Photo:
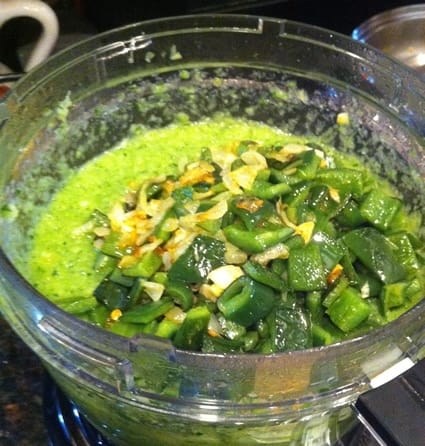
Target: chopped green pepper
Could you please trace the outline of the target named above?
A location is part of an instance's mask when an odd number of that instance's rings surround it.
[[[144,304],[135,306],[127,311],[122,315],[120,320],[124,322],[129,322],[147,324],[151,322],[164,314],[174,307],[173,301],[169,298],[162,298],[162,299]]]
[[[326,288],[326,278],[325,267],[320,252],[319,246],[315,244],[309,244],[304,247],[295,249],[292,250],[288,259],[288,279],[290,288],[297,291],[311,291],[320,290]]]
[[[170,281],[166,284],[165,293],[173,298],[180,307],[185,311],[189,310],[193,305],[194,299],[194,295],[190,287],[184,282],[178,281],[172,280],[174,281]]]
[[[353,230],[343,236],[343,240],[350,250],[353,252],[369,271],[379,278],[385,284],[393,283],[404,279],[405,275],[405,270],[395,253],[389,240],[377,230],[373,228],[366,227]]]
[[[274,290],[253,280],[246,276],[242,276],[231,284],[223,293],[217,301],[218,308],[226,318],[236,322],[246,327],[250,326],[268,314],[276,301],[276,296]]]
[[[352,287],[346,287],[340,294],[328,307],[327,312],[333,323],[344,332],[348,332],[359,326],[364,321],[368,318],[371,312],[371,309],[367,302],[362,298],[359,291]]]
[[[96,273],[107,276],[94,291],[93,305],[82,316],[117,333],[132,335],[138,331],[171,339],[177,348],[216,353],[272,353],[328,344],[362,334],[393,319],[422,298],[424,285],[420,272],[424,268],[423,243],[419,236],[420,219],[410,213],[381,180],[371,174],[357,162],[319,145],[304,146],[298,141],[294,144],[273,144],[267,147],[253,141],[229,145],[218,155],[216,149],[205,149],[199,161],[193,161],[181,176],[147,180],[135,194],[137,203],[121,201],[111,214],[111,222],[105,214],[95,212],[88,226],[94,226],[92,237],[98,254],[95,267]],[[70,309],[84,308],[89,301],[74,301],[70,302]],[[135,257],[150,243],[156,247],[139,258]],[[107,310],[122,309],[115,314],[98,312],[98,306]],[[160,213],[155,227],[151,227],[157,209]],[[146,239],[138,236],[146,230],[152,235]],[[134,258],[122,258],[126,253]]]
[[[108,278],[105,278],[98,286],[94,291],[93,294],[100,303],[104,304],[107,308],[111,310],[116,309],[123,309],[127,307],[130,302],[129,292],[128,288],[112,281]]]
[[[401,206],[401,203],[399,199],[383,194],[381,190],[377,189],[373,189],[366,197],[360,205],[360,215],[367,220],[380,230],[385,231],[390,227],[391,223]]]
[[[285,281],[276,273],[264,266],[256,262],[248,261],[242,266],[247,275],[256,281],[272,288],[280,291],[284,291],[287,287]]]
[[[250,231],[235,223],[224,228],[223,232],[229,242],[250,254],[262,252],[268,248],[286,240],[292,235],[293,229],[284,226],[270,225],[265,228],[257,228]]]
[[[262,222],[267,221],[270,217],[276,213],[275,209],[271,202],[262,200],[254,196],[240,195],[231,200],[229,205],[229,209],[232,213],[240,218],[248,230],[253,230],[256,226]]]
[[[200,307],[195,307],[189,310],[184,321],[175,334],[174,343],[176,347],[182,349],[199,351],[202,346],[203,339],[206,334],[211,314],[205,306],[198,306]]]
[[[179,280],[190,283],[200,283],[206,278],[210,271],[220,266],[224,265],[224,256],[225,250],[223,242],[209,236],[201,235],[196,237],[189,247],[173,264],[168,274],[169,278],[173,280]]]
[[[127,268],[122,268],[122,273],[127,276],[136,277],[140,277],[149,278],[159,269],[162,264],[162,260],[161,256],[154,251],[149,251],[141,257],[141,259],[134,265]]]

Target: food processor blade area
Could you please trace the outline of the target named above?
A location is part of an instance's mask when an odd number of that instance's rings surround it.
[[[47,431],[49,439],[49,446],[114,446],[111,442],[105,439],[84,417],[79,411],[77,407],[66,397],[50,376],[46,373],[44,378],[43,389],[43,408]],[[333,446],[376,446],[378,445],[369,432],[363,425],[359,424],[351,431],[350,431]]]
[[[62,392],[57,386],[49,375],[46,373],[44,378],[43,389],[43,407],[44,417],[48,434],[49,446],[114,446],[109,442],[88,423],[75,406]]]

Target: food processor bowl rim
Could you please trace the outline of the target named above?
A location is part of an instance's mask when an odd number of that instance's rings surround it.
[[[17,91],[28,82],[29,90],[36,88],[41,80],[37,78],[42,70],[46,72],[66,69],[68,64],[56,66],[58,61],[75,51],[79,58],[93,57],[93,54],[87,54],[87,49],[99,53],[112,45],[124,42],[120,40],[116,41],[112,38],[121,33],[136,30],[143,33],[133,37],[148,39],[165,34],[179,34],[185,32],[219,31],[238,32],[250,32],[263,33],[265,24],[272,24],[281,26],[279,34],[288,38],[314,41],[316,45],[326,46],[335,51],[340,49],[352,55],[357,59],[363,59],[367,64],[378,66],[377,60],[381,63],[385,63],[384,69],[390,73],[395,69],[402,71],[401,76],[407,88],[415,90],[415,94],[425,100],[425,90],[422,79],[415,70],[404,64],[355,35],[347,35],[319,26],[289,19],[258,15],[230,13],[199,13],[156,18],[147,20],[139,21],[101,32],[86,38],[59,51],[21,77],[14,85],[11,91]],[[168,23],[181,24],[185,26],[157,30],[152,32],[148,29],[146,34],[144,28]],[[235,25],[242,20],[249,22],[245,27]],[[107,43],[100,46],[95,44],[110,39]],[[346,44],[347,48],[339,48],[340,43]],[[257,27],[248,26],[256,21]],[[201,21],[213,21],[209,25]],[[199,19],[202,23],[194,26]],[[225,20],[225,26],[219,22]],[[316,33],[319,35],[312,35],[308,33]],[[230,23],[233,19],[237,23]],[[317,40],[319,36],[323,40]],[[403,9],[409,7],[399,7]]]

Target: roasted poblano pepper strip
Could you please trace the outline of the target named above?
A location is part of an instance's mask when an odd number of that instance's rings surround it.
[[[174,336],[178,329],[179,329],[180,325],[174,322],[164,318],[159,323],[154,333],[157,336],[170,339]]]
[[[369,305],[361,296],[359,291],[352,287],[346,287],[332,304],[328,307],[327,312],[330,318],[335,325],[344,332],[349,332],[357,327],[368,318],[371,312],[371,309]]]
[[[115,231],[111,231],[103,240],[103,244],[101,248],[101,252],[109,256],[120,258],[126,253],[126,249],[119,246],[119,243],[122,236],[120,232]]]
[[[137,305],[127,311],[122,315],[120,320],[124,322],[131,322],[136,323],[147,324],[158,318],[175,306],[171,298],[162,298],[162,299],[144,304]]]
[[[224,260],[225,248],[223,242],[214,238],[205,235],[201,235],[196,237],[192,243],[188,248],[173,264],[168,273],[169,278],[173,280],[178,280],[189,283],[201,283],[208,275],[210,271],[225,264]]]
[[[231,212],[236,216],[240,218],[248,230],[252,230],[262,222],[267,222],[272,215],[276,214],[275,208],[271,202],[260,199],[255,196],[242,195],[236,197],[230,201],[229,210]]]
[[[280,196],[286,194],[291,191],[291,187],[288,185],[283,183],[273,184],[267,181],[261,180],[256,180],[253,185],[250,191],[251,194],[262,199],[269,200]]]
[[[361,215],[359,205],[353,200],[349,200],[346,205],[342,208],[341,212],[336,216],[337,221],[344,226],[347,226],[351,228],[355,228],[361,226],[366,222],[366,219]]]
[[[207,353],[242,353],[244,345],[244,339],[229,339],[222,337],[217,337],[205,336],[205,337],[202,343],[202,352]]]
[[[366,227],[353,230],[343,236],[343,241],[348,247],[364,265],[368,270],[386,284],[397,282],[403,280],[406,274],[405,269],[401,263],[388,239],[377,230],[377,229]]]
[[[133,284],[135,279],[132,277],[123,274],[123,270],[122,269],[117,267],[118,268],[114,268],[108,276],[108,279],[115,283],[119,284],[126,287],[131,287]]]
[[[368,193],[368,194],[361,204],[359,209],[361,216],[367,220],[373,225],[382,231],[389,229],[393,219],[401,207],[401,203],[399,199],[383,194],[381,190],[375,189]]]
[[[96,272],[107,273],[109,273],[116,267],[117,263],[117,258],[112,257],[101,252],[99,252],[96,257],[94,268]]]
[[[287,285],[281,276],[274,272],[270,269],[256,262],[248,261],[242,266],[247,275],[249,276],[257,282],[261,283],[279,291],[284,291],[287,287]]]
[[[122,273],[127,276],[136,277],[140,277],[149,278],[159,269],[162,264],[162,260],[161,256],[154,251],[150,251],[143,255],[139,261],[134,265],[127,268],[122,268]]]
[[[403,232],[399,233],[392,234],[387,237],[397,248],[397,257],[405,269],[408,274],[415,274],[420,266],[416,253],[408,233]]]
[[[325,232],[316,232],[313,237],[313,243],[318,245],[323,263],[327,271],[331,271],[339,262],[342,258],[345,253],[345,248],[343,244],[338,240],[331,237]]]
[[[194,295],[191,289],[185,282],[179,281],[173,280],[175,281],[168,281],[165,290],[165,294],[172,297],[181,308],[185,311],[189,310],[193,306],[194,300]]]
[[[116,309],[123,309],[127,307],[130,302],[129,289],[126,287],[110,280],[109,278],[105,278],[98,286],[94,291],[93,294],[100,303],[104,304],[107,308],[111,310]]]
[[[78,315],[83,314],[89,311],[94,309],[98,304],[97,298],[91,297],[87,297],[79,299],[71,298],[64,300],[60,300],[55,302],[61,309],[72,314]]]
[[[276,301],[276,295],[272,288],[257,282],[246,276],[242,276],[231,284],[223,293],[217,301],[218,308],[226,318],[236,322],[246,327],[250,326],[268,314],[273,307]]]
[[[223,231],[228,241],[246,252],[251,254],[263,252],[268,248],[286,240],[292,235],[294,229],[280,225],[269,225],[266,227],[257,228],[250,231],[241,225],[236,223],[223,228]]]
[[[337,190],[346,195],[352,194],[354,198],[359,198],[363,196],[364,192],[363,171],[347,168],[334,168],[332,169],[319,169],[316,176],[315,181],[324,184]]]
[[[175,334],[174,343],[177,348],[181,349],[198,351],[202,348],[203,339],[207,332],[209,322],[211,314],[206,306],[198,306],[200,307],[195,307],[189,310],[184,321]]]
[[[327,319],[323,319],[318,322],[313,322],[311,332],[312,330],[312,340],[313,346],[318,346],[329,345],[341,341],[344,337],[344,333],[335,325]]]
[[[292,250],[288,259],[288,279],[290,288],[296,291],[312,291],[326,289],[326,275],[325,266],[322,259],[318,245],[310,243],[310,244],[300,248]]]
[[[318,169],[322,160],[316,153],[314,150],[307,150],[301,155],[300,159],[302,160],[302,164],[298,167],[296,172],[296,176],[304,180],[311,180],[315,178]]]
[[[281,303],[273,309],[267,319],[269,325],[272,350],[275,352],[281,352],[293,350],[299,350],[311,347],[312,343],[310,319],[306,314],[304,310],[299,307],[289,307]]]
[[[384,286],[381,292],[381,299],[384,310],[386,312],[391,309],[401,306],[405,303],[406,299],[406,291],[409,285],[410,284],[404,281],[402,282],[392,283]]]
[[[114,333],[123,336],[127,337],[131,337],[136,335],[142,332],[144,327],[143,326],[139,324],[129,323],[121,321],[117,321],[109,325],[109,330]]]

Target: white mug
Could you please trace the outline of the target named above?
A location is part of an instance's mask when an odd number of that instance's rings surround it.
[[[30,70],[49,56],[55,44],[59,34],[59,26],[57,17],[51,7],[42,1],[38,0],[0,0],[0,28],[9,20],[16,17],[30,17],[36,20],[41,24],[42,30],[41,34],[26,62],[24,68],[25,73]],[[0,73],[6,73],[11,70],[3,64],[0,64]]]

